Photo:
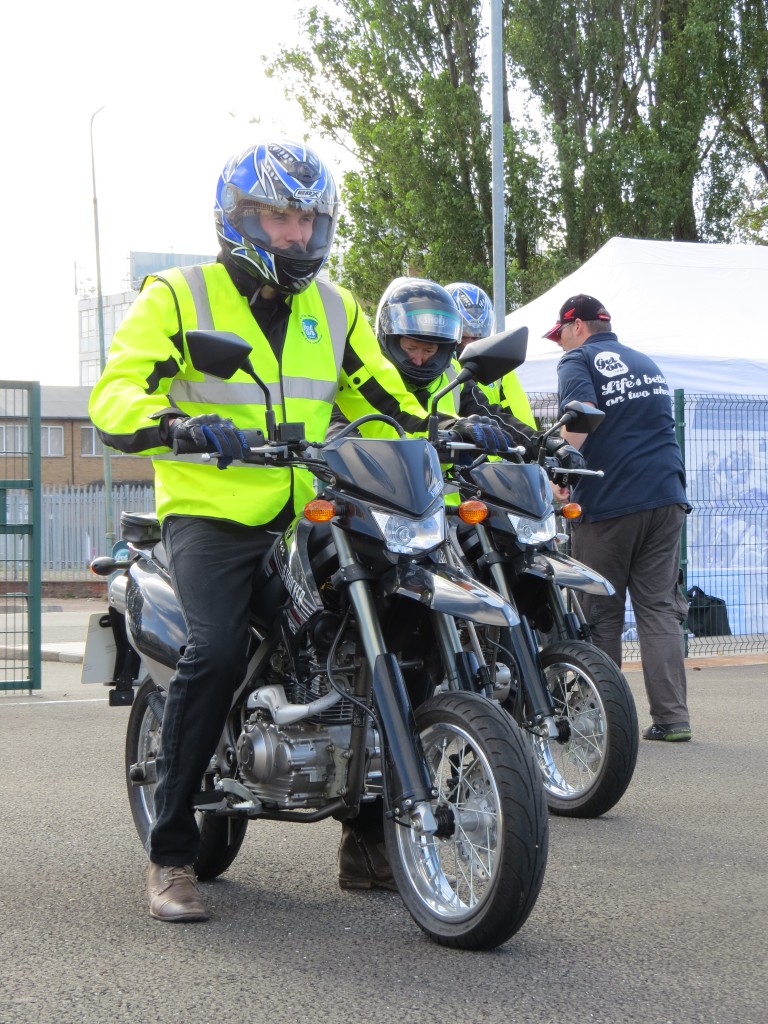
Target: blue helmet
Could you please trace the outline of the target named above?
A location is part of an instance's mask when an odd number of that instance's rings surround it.
[[[430,280],[412,277],[399,277],[390,282],[379,302],[375,323],[375,332],[381,348],[398,369],[406,382],[418,388],[430,384],[445,372],[461,339],[461,319],[453,299],[442,286]],[[437,346],[435,354],[419,367],[411,363],[400,344],[400,340],[404,335]]]
[[[463,322],[463,338],[480,339],[488,336],[493,332],[494,324],[494,308],[489,296],[478,286],[467,283],[453,283],[446,286],[446,289],[453,298],[461,313]]]
[[[218,181],[215,205],[215,222],[222,249],[235,265],[257,279],[284,294],[293,294],[305,290],[316,277],[329,254],[334,236],[338,212],[338,198],[335,183],[328,168],[315,152],[302,143],[286,141],[267,141],[248,148],[228,161]],[[289,237],[278,227],[282,221],[301,226],[300,231],[288,232]]]

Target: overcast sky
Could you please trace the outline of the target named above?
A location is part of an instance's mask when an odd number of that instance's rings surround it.
[[[78,384],[76,277],[96,279],[90,137],[91,116],[103,105],[93,124],[103,292],[122,291],[130,249],[214,254],[217,248],[212,211],[216,180],[228,156],[267,134],[297,138],[308,130],[297,107],[283,99],[283,86],[263,75],[261,55],[298,40],[297,11],[307,4],[294,0],[211,3],[206,0],[160,0],[125,3],[74,0],[64,5],[7,4],[0,18],[0,86],[4,125],[0,174],[5,211],[0,249],[3,317],[0,379],[32,379],[47,384]],[[321,139],[315,144],[336,170],[340,154]]]

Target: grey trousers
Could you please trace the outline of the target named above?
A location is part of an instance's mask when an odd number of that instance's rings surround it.
[[[604,575],[615,587],[615,596],[579,595],[595,643],[620,666],[622,654],[621,635],[624,625],[626,595],[629,591],[636,620],[644,680],[652,721],[660,725],[689,721],[682,626],[687,614],[687,605],[678,585],[681,535],[685,514],[684,506],[675,504],[591,523],[575,523],[572,536],[572,551],[575,558]]]

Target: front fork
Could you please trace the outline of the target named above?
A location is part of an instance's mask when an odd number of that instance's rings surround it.
[[[510,638],[512,652],[520,672],[520,680],[526,691],[533,722],[537,727],[545,729],[548,736],[556,740],[561,736],[554,714],[554,707],[549,689],[545,683],[533,634],[525,618],[521,617],[518,625],[510,626],[507,631]],[[491,541],[487,528],[481,524],[476,524],[475,529],[489,568],[494,588],[506,602],[515,605],[507,580],[504,565]]]
[[[412,827],[417,831],[433,834],[439,829],[432,810],[431,799],[436,795],[424,753],[401,669],[394,655],[388,653],[369,582],[357,574],[359,567],[346,534],[337,524],[331,523],[331,529],[339,559],[340,573],[347,586],[350,601],[355,612],[359,632],[367,660],[372,670],[372,688],[382,733],[383,749],[389,749],[400,789],[390,802],[395,814],[406,813],[410,816]]]

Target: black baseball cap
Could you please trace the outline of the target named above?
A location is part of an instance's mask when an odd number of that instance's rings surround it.
[[[567,323],[580,319],[586,321],[596,320],[605,321],[610,321],[610,315],[601,302],[594,297],[586,294],[578,294],[568,299],[561,307],[557,323],[543,337],[552,340],[558,340],[563,326]]]

